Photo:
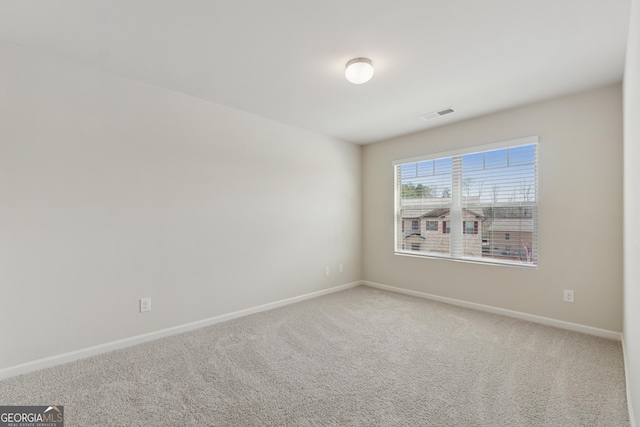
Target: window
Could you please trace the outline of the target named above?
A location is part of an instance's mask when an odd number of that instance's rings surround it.
[[[395,209],[396,215],[396,235],[395,250],[397,254],[402,254],[407,246],[402,228],[404,218],[426,218],[424,230],[419,233],[424,240],[417,250],[411,245],[412,250],[422,255],[480,262],[534,266],[538,264],[537,223],[538,208],[537,203],[537,157],[538,137],[530,137],[506,142],[393,162],[396,185]],[[419,230],[419,220],[418,224],[413,230]]]
[[[419,230],[419,221],[417,220],[412,220],[412,230]]]
[[[466,234],[478,234],[478,221],[463,221],[463,233]]]

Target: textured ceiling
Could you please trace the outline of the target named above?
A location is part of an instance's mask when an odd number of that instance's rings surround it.
[[[348,141],[368,143],[535,101],[622,80],[630,0],[448,0],[398,0],[393,2],[378,0],[242,0],[228,1],[196,0],[55,0],[0,0],[0,43],[18,46],[221,104]],[[372,59],[376,71],[371,82],[354,86],[344,79],[344,63],[360,55]],[[453,105],[459,113],[425,122],[418,116]]]

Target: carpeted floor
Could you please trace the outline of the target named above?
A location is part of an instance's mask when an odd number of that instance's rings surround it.
[[[66,426],[512,426],[629,426],[621,343],[362,286],[190,332],[10,379],[0,382],[0,405],[64,405]]]

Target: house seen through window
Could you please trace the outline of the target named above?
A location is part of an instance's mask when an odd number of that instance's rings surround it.
[[[538,261],[537,232],[537,161],[537,136],[513,141],[448,153],[443,153],[394,162],[396,187],[395,208],[396,252],[483,262],[536,266]]]

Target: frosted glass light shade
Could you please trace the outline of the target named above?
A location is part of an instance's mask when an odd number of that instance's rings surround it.
[[[361,84],[366,82],[370,80],[374,73],[374,68],[373,68],[371,60],[366,58],[356,58],[349,61],[346,65],[345,76],[348,81],[354,84]]]

